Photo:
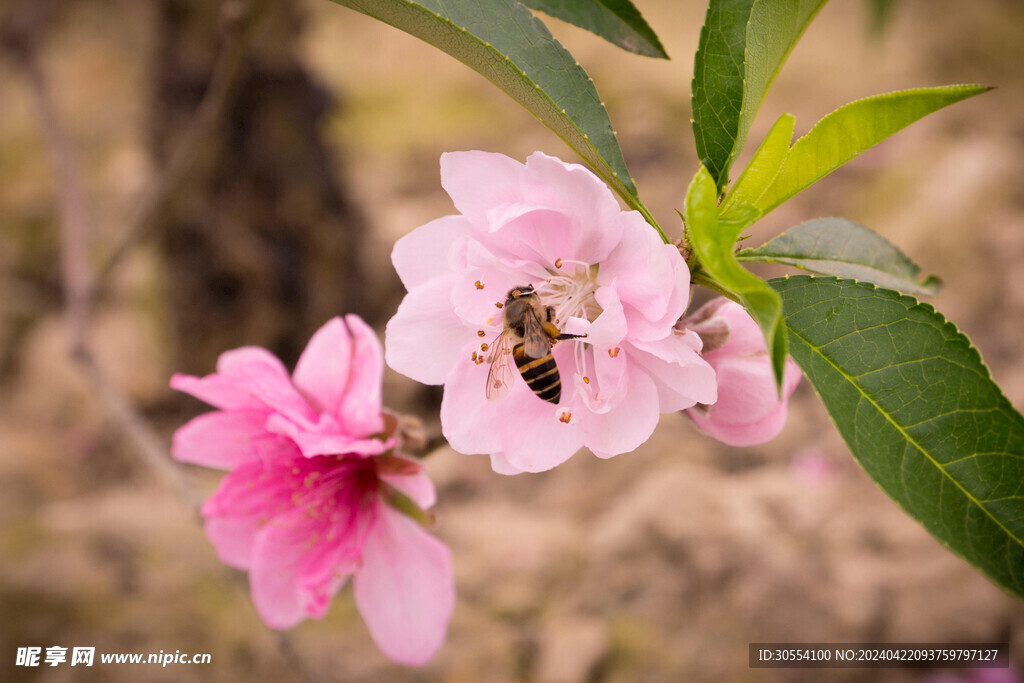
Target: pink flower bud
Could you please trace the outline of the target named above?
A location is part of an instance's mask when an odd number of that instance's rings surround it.
[[[679,324],[687,329],[697,333],[704,343],[703,358],[715,369],[718,387],[718,400],[712,405],[699,405],[686,411],[703,431],[724,443],[735,446],[748,446],[763,443],[775,437],[785,424],[788,400],[800,380],[801,372],[791,357],[786,359],[781,398],[777,392],[768,351],[761,329],[739,304],[724,298],[719,298],[709,302]]]

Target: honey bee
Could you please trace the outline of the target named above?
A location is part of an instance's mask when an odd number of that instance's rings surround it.
[[[561,382],[557,366],[550,350],[554,341],[577,338],[583,335],[562,334],[553,322],[554,312],[552,307],[544,305],[532,285],[514,287],[508,292],[504,305],[504,329],[492,345],[486,361],[490,363],[486,386],[486,398],[491,401],[499,400],[508,394],[514,374],[508,361],[511,355],[524,381],[540,399],[555,404],[559,402],[561,394]]]

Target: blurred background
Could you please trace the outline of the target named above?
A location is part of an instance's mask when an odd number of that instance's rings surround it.
[[[1,0],[0,5],[0,610],[0,658],[7,680],[255,680],[612,682],[617,681],[981,681],[964,672],[908,670],[750,670],[748,642],[1010,641],[1017,671],[1024,670],[1024,607],[948,552],[882,494],[853,461],[806,381],[797,389],[783,435],[765,446],[734,450],[701,435],[683,417],[666,416],[651,441],[635,452],[601,462],[585,451],[550,473],[509,478],[491,473],[487,459],[437,449],[426,463],[439,488],[437,535],[454,550],[459,598],[447,643],[429,667],[414,671],[391,664],[373,646],[346,587],[323,621],[305,622],[282,639],[262,625],[251,606],[245,576],[220,565],[191,504],[215,489],[217,474],[168,464],[171,432],[207,407],[166,388],[171,372],[208,374],[221,351],[252,343],[269,348],[291,366],[312,332],[333,315],[356,311],[381,331],[404,293],[388,259],[395,238],[453,209],[439,182],[438,158],[445,150],[484,149],[523,159],[536,149],[575,161],[573,153],[523,109],[472,71],[424,43],[328,1]],[[738,170],[780,112],[795,113],[799,135],[829,111],[853,99],[899,88],[976,81],[999,89],[933,115],[872,150],[773,213],[753,235],[757,243],[809,217],[841,214],[876,229],[947,284],[933,303],[971,337],[1013,404],[1024,407],[1024,196],[1019,189],[1024,172],[1024,5],[1017,0],[894,0],[882,32],[874,27],[875,1],[835,0],[821,12],[791,56],[761,110]],[[627,54],[572,26],[547,22],[596,81],[645,202],[673,238],[681,232],[675,213],[697,164],[690,125],[689,86],[704,2],[636,0],[673,59],[661,62]],[[209,652],[212,665],[15,668],[17,646],[95,646],[98,652]],[[396,410],[419,415],[434,434],[440,393],[388,372],[384,401]]]

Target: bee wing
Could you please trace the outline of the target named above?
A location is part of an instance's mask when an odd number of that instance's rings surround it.
[[[533,310],[527,310],[524,320],[524,351],[526,356],[535,359],[543,358],[549,353],[551,345],[550,340]]]
[[[515,375],[510,362],[513,347],[511,335],[505,330],[495,341],[488,356],[487,361],[490,365],[486,383],[486,398],[490,401],[496,401],[505,397],[508,393]]]

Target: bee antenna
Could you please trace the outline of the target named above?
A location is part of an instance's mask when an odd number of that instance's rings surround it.
[[[533,285],[527,285],[517,286],[510,290],[508,295],[508,299],[518,298],[527,295],[536,294]]]

